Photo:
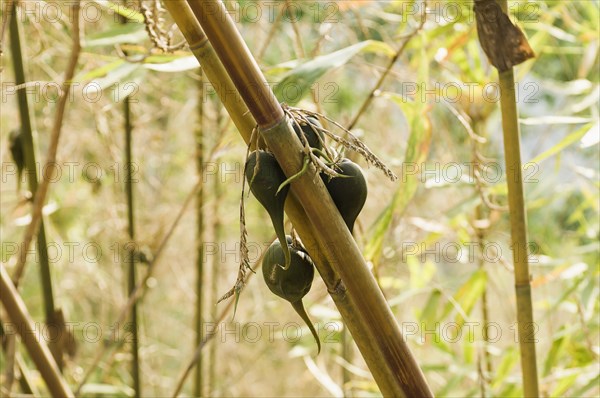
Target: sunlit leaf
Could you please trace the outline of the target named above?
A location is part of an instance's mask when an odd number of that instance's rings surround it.
[[[542,153],[538,155],[528,163],[539,163],[544,160],[560,152],[569,146],[581,140],[590,130],[594,128],[591,124],[587,124],[573,132],[551,148]]]
[[[471,276],[458,290],[453,297],[453,301],[447,303],[444,309],[441,319],[442,319],[449,315],[455,307],[458,311],[456,319],[457,323],[462,324],[465,320],[461,314],[469,315],[473,308],[484,292],[487,284],[487,273],[481,269],[477,269]]]
[[[117,25],[114,27],[101,33],[89,36],[84,41],[86,49],[87,48],[103,46],[113,46],[117,44],[128,43],[139,43],[148,37],[143,24],[135,24],[129,23],[125,24]]]
[[[197,69],[201,66],[195,56],[188,56],[186,57],[179,58],[169,62],[163,63],[145,63],[144,68],[160,72],[168,72],[170,73],[181,72],[189,70]]]
[[[512,370],[518,362],[519,358],[518,351],[513,347],[509,347],[504,352],[500,363],[495,370],[494,376],[493,380],[491,384],[492,388],[496,389],[505,384],[506,379],[509,375]]]
[[[283,76],[280,82],[275,86],[274,93],[279,100],[292,105],[300,101],[308,92],[311,86],[322,76],[329,71],[342,66],[347,63],[350,59],[360,53],[376,53],[391,56],[395,53],[390,46],[382,42],[371,40],[361,42],[331,53],[317,57],[298,66]]]

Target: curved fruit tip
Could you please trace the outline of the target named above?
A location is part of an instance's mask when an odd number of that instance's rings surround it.
[[[318,349],[317,356],[321,350],[321,344],[317,333],[303,305],[302,300],[299,300],[295,302],[291,302],[292,306],[297,313],[304,321],[307,325],[316,341]]]

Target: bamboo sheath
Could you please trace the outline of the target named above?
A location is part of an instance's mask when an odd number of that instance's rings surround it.
[[[292,195],[287,199],[286,211],[313,259],[349,330],[352,334],[383,395],[420,397],[432,395],[423,375],[402,336],[395,319],[352,237],[315,170],[311,168],[305,175],[292,184]],[[285,118],[282,110],[221,2],[213,1],[187,1],[170,1],[165,3],[187,40],[243,137],[247,143],[257,122],[263,138],[288,176],[300,170],[303,158],[302,147]],[[236,91],[240,97],[233,96]]]

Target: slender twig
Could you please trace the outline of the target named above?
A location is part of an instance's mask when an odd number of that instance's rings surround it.
[[[42,211],[49,188],[50,179],[54,174],[56,166],[56,156],[67,102],[70,96],[70,89],[81,50],[80,17],[80,2],[78,1],[72,3],[73,30],[72,35],[73,40],[70,57],[66,68],[54,119],[46,161],[42,169],[44,171],[41,181],[35,194],[30,224],[28,226],[25,232],[22,244],[19,246],[20,250],[13,277],[14,284],[17,285],[23,273],[27,256],[31,242],[39,227],[42,216]]]
[[[285,8],[282,6],[280,12],[277,13],[276,18],[271,25],[269,32],[265,41],[262,47],[259,51],[257,57],[258,60],[262,60],[265,53],[269,45],[278,29],[281,22],[282,17],[282,13]]]
[[[128,258],[128,276],[127,280],[128,292],[130,296],[134,293],[136,286],[136,254],[135,241],[135,227],[133,193],[133,173],[132,150],[132,134],[131,105],[130,96],[125,98],[123,106],[125,118],[125,168],[126,172],[125,179],[125,187],[127,204],[128,224],[128,234],[131,243]],[[139,341],[138,318],[138,309],[135,303],[131,310],[131,324],[132,342],[131,351],[132,355],[131,362],[131,368],[134,394],[137,398],[141,396],[141,388],[139,366]]]
[[[217,245],[217,251],[212,259],[211,269],[210,300],[211,303],[216,303],[218,299],[218,286],[219,276],[223,266],[220,261],[221,257],[221,245],[223,234],[223,225],[220,214],[220,209],[223,198],[223,187],[224,181],[217,177],[221,174],[217,174],[213,180],[213,208],[212,212],[213,216],[213,243]],[[213,395],[217,378],[216,374],[217,362],[217,345],[213,344],[210,348],[209,356],[210,360],[208,383],[208,396]],[[216,117],[215,126],[218,131],[219,140],[215,145],[215,149],[220,143],[220,139],[225,136],[226,126],[222,126],[222,113],[221,106],[217,98],[215,101],[216,111]],[[217,318],[217,305],[211,305],[211,319],[214,323]]]
[[[120,325],[127,319],[131,312],[132,306],[141,299],[146,288],[148,280],[152,277],[159,262],[160,257],[190,204],[195,197],[200,186],[200,182],[196,182],[192,190],[188,195],[177,216],[163,238],[157,250],[153,255],[152,259],[148,265],[148,270],[144,277],[138,282],[134,291],[130,296],[126,304],[122,307],[115,324]],[[102,346],[97,352],[92,363],[82,378],[78,387],[75,392],[79,396],[81,389],[91,375],[96,369],[98,365],[108,350],[114,348],[117,341],[113,339],[107,344]]]
[[[200,77],[198,81],[198,106],[197,111],[198,119],[195,137],[196,143],[196,155],[197,173],[201,185],[197,192],[196,201],[197,226],[196,233],[196,316],[195,322],[196,334],[195,346],[202,342],[203,311],[204,263],[204,237],[205,233],[204,220],[204,166],[204,147],[203,143],[204,137],[203,123],[204,119],[204,81],[202,69],[199,70]],[[196,367],[194,382],[194,395],[198,397],[203,396],[203,364],[200,358]]]
[[[419,33],[426,21],[427,14],[423,11],[421,14],[421,19],[419,25],[411,32],[406,36],[404,41],[390,60],[385,70],[381,75],[379,79],[359,109],[359,110],[347,127],[348,130],[352,130],[356,125],[361,116],[362,116],[374,98],[376,94],[380,89],[391,70],[404,51],[411,39]],[[422,10],[426,9],[427,0],[425,0],[423,5]]]
[[[298,57],[303,59],[306,58],[306,54],[301,34],[298,25],[296,18],[290,18],[294,33],[296,44],[297,50],[296,50]],[[318,93],[315,88],[311,88],[311,95],[314,103],[317,109],[317,112],[323,114],[324,112],[322,108],[321,104],[318,100]],[[294,8],[290,8],[291,0],[286,0],[286,4],[289,10]],[[310,55],[314,57],[318,54],[314,53]]]

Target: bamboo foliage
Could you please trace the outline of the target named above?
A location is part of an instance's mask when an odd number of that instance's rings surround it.
[[[312,180],[308,175],[315,172],[314,168],[291,187],[296,199],[288,198],[286,210],[299,234],[316,263],[319,271],[383,394],[390,396],[432,396],[431,392],[422,374],[401,335],[397,324],[383,296],[366,265],[359,250],[321,182]],[[264,83],[264,78],[220,2],[187,2],[202,25],[202,30],[191,15],[183,0],[165,3],[216,90],[223,98],[227,88],[235,87],[256,121],[267,144],[278,160],[287,176],[300,170],[302,162],[300,140],[295,140],[284,118],[283,113],[273,94]],[[248,139],[255,122],[247,118],[243,122],[229,101],[223,102],[244,138]],[[203,28],[211,42],[212,48],[202,33]],[[306,216],[297,217],[303,207]],[[219,54],[222,65],[217,58],[215,51]]]

